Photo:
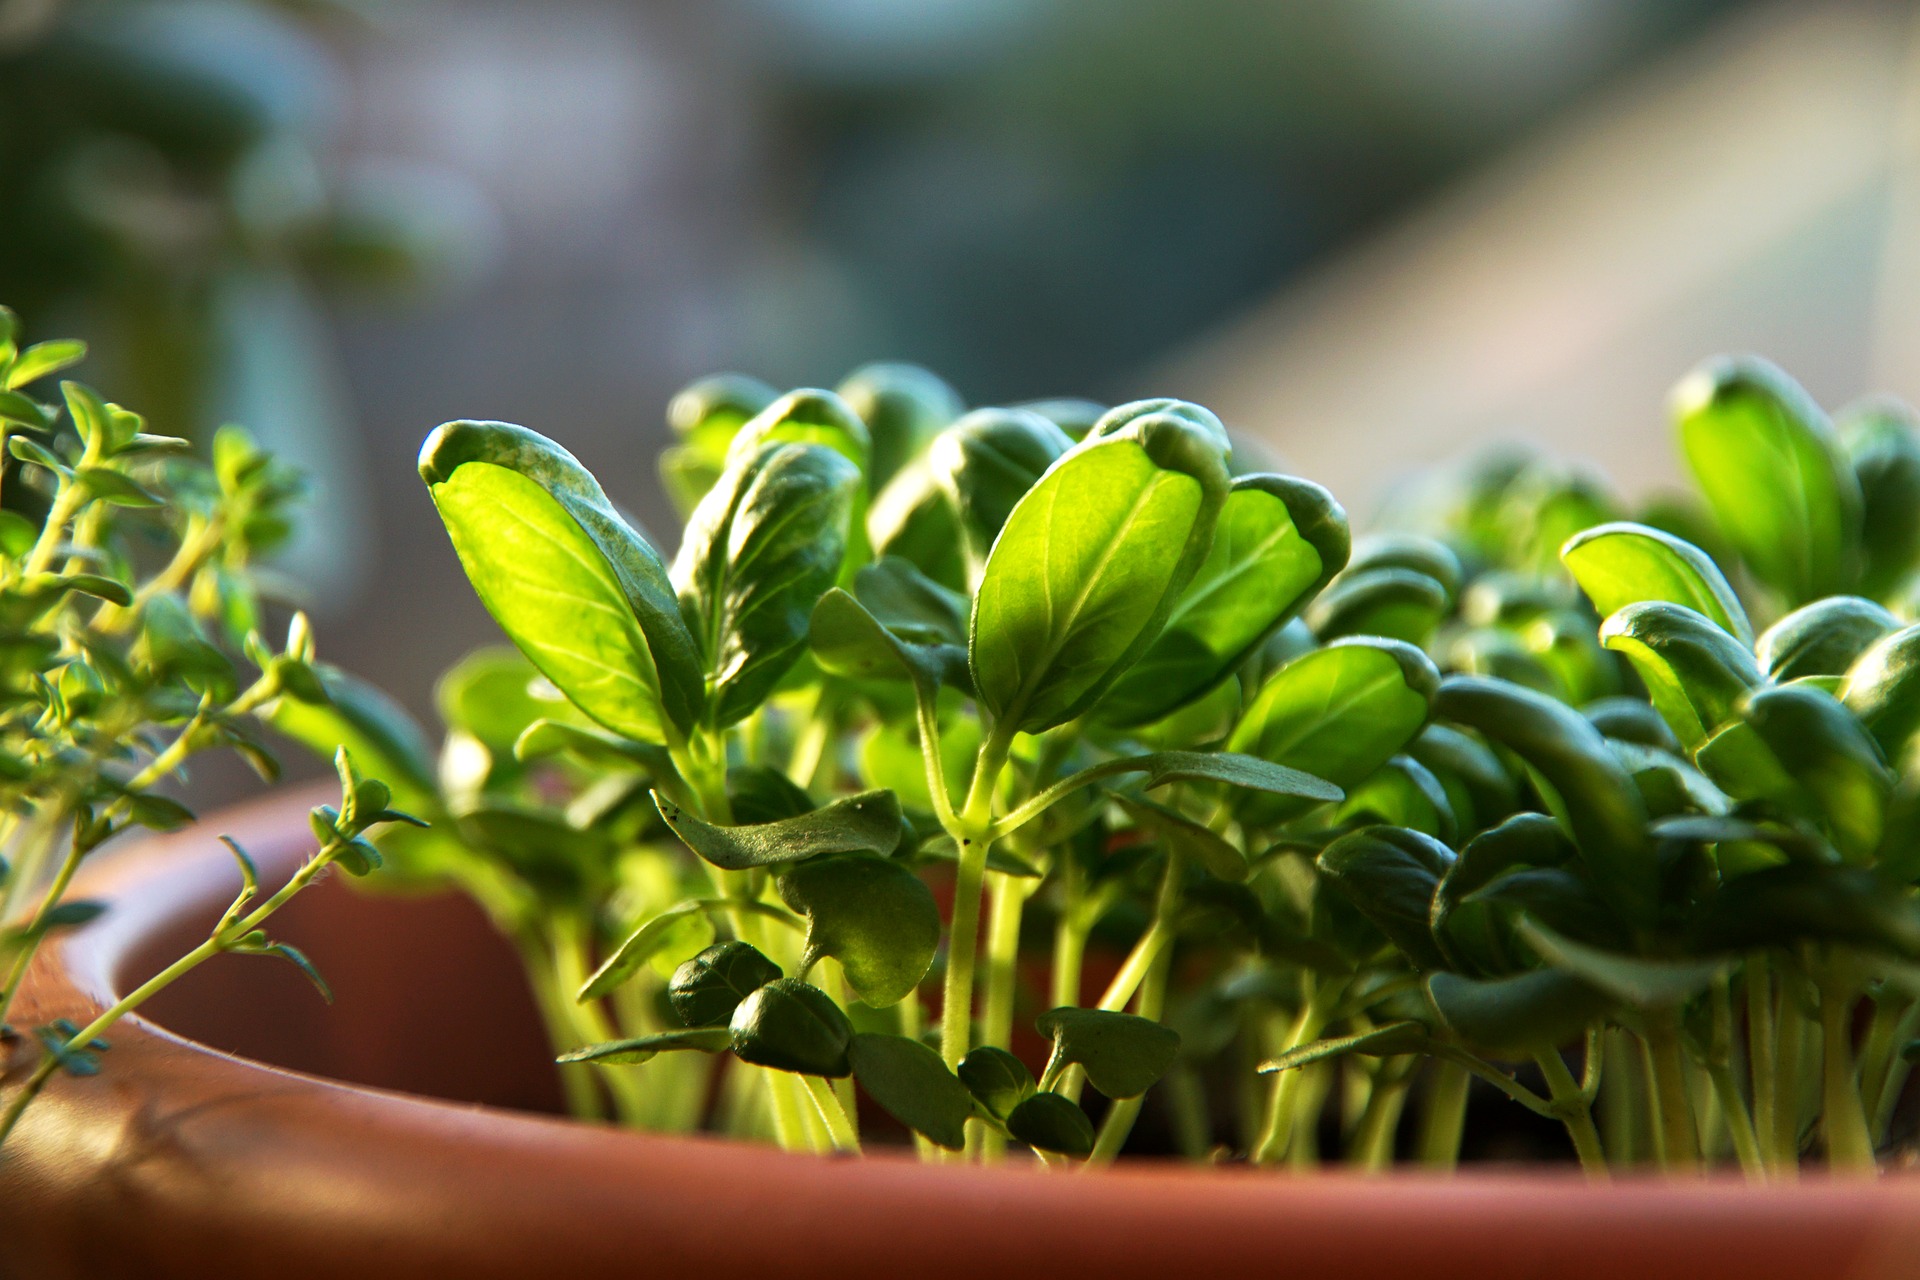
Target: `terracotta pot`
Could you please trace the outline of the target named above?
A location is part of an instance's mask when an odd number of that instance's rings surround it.
[[[1629,1179],[1598,1190],[1562,1173],[1472,1172],[1452,1179],[1218,1172],[1155,1163],[1089,1177],[1015,1168],[925,1167],[899,1156],[836,1160],[787,1155],[725,1141],[641,1136],[503,1108],[553,1105],[553,1085],[512,956],[467,907],[448,900],[367,896],[328,883],[301,900],[278,933],[309,951],[336,982],[338,1003],[326,1009],[291,968],[258,958],[219,960],[183,983],[146,1019],[121,1024],[99,1077],[57,1080],[31,1110],[0,1164],[0,1274],[42,1277],[458,1277],[611,1275],[745,1277],[1273,1276],[1503,1278],[1857,1277],[1913,1275],[1920,1252],[1920,1182],[1907,1175],[1855,1186],[1810,1177],[1797,1187],[1753,1190],[1729,1180],[1674,1183]],[[235,834],[271,873],[287,874],[307,846],[304,811],[316,797],[294,793],[106,859],[88,874],[82,892],[112,904],[105,918],[47,951],[25,990],[18,1023],[86,1018],[205,927],[237,884],[215,830]],[[364,1082],[352,1085],[221,1053],[192,1037]],[[399,1091],[430,1089],[465,1105]]]

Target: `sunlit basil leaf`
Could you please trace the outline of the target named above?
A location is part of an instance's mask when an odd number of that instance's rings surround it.
[[[1888,397],[1874,397],[1848,406],[1837,415],[1835,425],[1862,493],[1862,549],[1864,561],[1860,587],[1865,594],[1883,598],[1920,565],[1920,421],[1910,406]]]
[[[1347,558],[1350,536],[1345,512],[1326,490],[1305,481],[1273,475],[1251,475],[1235,479],[1224,503],[1206,560],[1174,606],[1157,641],[1101,701],[1098,715],[1106,722],[1123,726],[1148,723],[1199,697],[1241,665],[1255,648],[1310,601],[1337,574]]]
[[[1642,1009],[1672,1008],[1697,994],[1727,970],[1729,964],[1722,959],[1651,958],[1608,951],[1585,945],[1556,931],[1536,919],[1521,920],[1517,931],[1551,967],[1574,975],[1624,1003]]]
[[[1698,367],[1675,389],[1673,404],[1683,453],[1718,526],[1754,575],[1794,605],[1850,589],[1858,572],[1862,513],[1860,487],[1825,414],[1802,388],[1778,368],[1755,357],[1721,357]]]
[[[969,582],[965,540],[957,512],[936,479],[927,458],[923,457],[903,465],[874,500],[867,518],[867,529],[876,556],[904,558],[932,580],[952,590],[963,590]]]
[[[1335,814],[1335,822],[1344,825],[1363,820],[1411,829],[1446,842],[1456,839],[1459,823],[1446,790],[1432,772],[1409,754],[1395,755],[1372,774],[1354,786]]]
[[[855,1035],[847,1052],[854,1077],[880,1107],[910,1129],[949,1150],[960,1150],[965,1144],[965,1122],[972,1113],[973,1099],[966,1086],[945,1065],[936,1052],[922,1043],[901,1036],[866,1033]]]
[[[744,942],[735,940],[709,946],[677,967],[668,984],[668,999],[677,1016],[689,1027],[724,1027],[729,1023],[738,1005],[756,990],[783,977],[781,969],[757,949]]]
[[[1406,747],[1426,722],[1440,679],[1430,660],[1421,651],[1397,641],[1353,638],[1304,655],[1276,671],[1254,697],[1226,745],[1234,752],[1253,755],[1289,768],[1308,771],[1343,789],[1357,783]],[[1250,821],[1273,821],[1305,812],[1314,802],[1308,799],[1276,800],[1252,797],[1241,805]]]
[[[684,733],[695,722],[705,701],[704,672],[662,564],[652,547],[616,513],[591,475],[564,449],[533,432],[510,424],[461,421],[437,427],[422,447],[419,466],[470,580],[495,619],[541,672],[585,713],[619,734],[659,742],[669,725]]]
[[[1686,750],[1695,749],[1730,716],[1736,701],[1765,680],[1749,650],[1725,630],[1694,610],[1671,603],[1650,601],[1628,606],[1608,617],[1599,632],[1604,646],[1625,654],[1646,686],[1652,702]]]
[[[623,985],[674,938],[681,925],[691,918],[700,917],[705,905],[698,901],[686,901],[665,909],[647,920],[624,941],[586,981],[576,995],[577,1001],[584,1002],[601,999]]]
[[[728,1049],[730,1041],[727,1028],[710,1028],[678,1030],[592,1045],[560,1055],[555,1060],[561,1064],[592,1062],[607,1065],[629,1065],[645,1063],[664,1051],[685,1050],[714,1053]]]
[[[1858,596],[1835,596],[1816,601],[1786,615],[1767,629],[1755,644],[1755,658],[1770,678],[1780,682],[1815,675],[1844,675],[1862,653],[1884,636],[1900,628],[1900,621],[1881,605]]]
[[[1350,1035],[1312,1041],[1259,1064],[1258,1074],[1272,1074],[1346,1056],[1387,1057],[1421,1052],[1432,1043],[1428,1028],[1416,1021],[1402,1020]]]
[[[1095,1137],[1091,1121],[1077,1104],[1064,1096],[1050,1092],[1039,1092],[1018,1103],[1006,1119],[1009,1133],[1016,1139],[1038,1149],[1080,1158],[1092,1153]]]
[[[1180,1034],[1161,1023],[1131,1014],[1062,1006],[1041,1015],[1035,1024],[1040,1033],[1054,1041],[1049,1073],[1064,1065],[1081,1064],[1091,1085],[1109,1098],[1131,1098],[1145,1093],[1171,1067],[1180,1045]]]
[[[1161,413],[1132,421],[1116,435],[1090,439],[1063,457],[1018,503],[993,547],[975,600],[970,626],[970,660],[977,696],[996,722],[1031,733],[1074,719],[1094,703],[1148,648],[1209,549],[1212,531],[1229,483],[1214,440],[1184,419]]]
[[[1848,670],[1840,698],[1874,736],[1888,760],[1902,760],[1916,731],[1920,729],[1920,626],[1911,626],[1884,637],[1865,650]]]
[[[982,565],[1015,506],[1054,462],[1072,447],[1073,442],[1048,420],[1024,410],[991,408],[968,413],[933,441],[928,454],[929,471],[956,511],[972,563]]]
[[[731,1049],[742,1061],[774,1069],[832,1078],[844,1077],[852,1073],[848,1053],[854,1032],[844,1012],[823,990],[796,979],[782,978],[757,989],[736,1007],[729,1024]]]
[[[1649,921],[1653,913],[1659,875],[1653,849],[1644,832],[1647,816],[1638,791],[1597,730],[1570,707],[1510,683],[1459,675],[1442,682],[1434,707],[1439,716],[1477,730],[1493,742],[1514,752],[1530,767],[1552,806],[1565,820],[1600,891],[1630,921]]]
[[[1430,922],[1431,906],[1436,885],[1455,859],[1452,851],[1428,835],[1400,827],[1378,826],[1362,829],[1334,841],[1315,860],[1324,881],[1338,891],[1420,970],[1444,968],[1444,961],[1433,939]]]
[[[810,858],[783,868],[776,885],[787,905],[807,916],[806,965],[826,955],[838,960],[859,1000],[873,1007],[888,1007],[911,995],[930,968],[940,942],[941,924],[938,909],[929,888],[902,863],[882,857],[855,854]]]
[[[1184,400],[1163,397],[1132,401],[1110,408],[1097,419],[1086,435],[1089,440],[1134,434],[1140,421],[1156,418],[1175,418],[1197,428],[1215,444],[1223,456],[1231,450],[1233,442],[1217,415],[1203,406]]]
[[[1850,946],[1908,957],[1920,956],[1920,909],[1911,892],[1862,867],[1795,861],[1737,876],[1723,885],[1694,924],[1693,944],[1699,949],[1730,951],[1789,946],[1804,941]]]
[[[1559,556],[1603,618],[1640,601],[1663,601],[1694,609],[1746,644],[1752,644],[1752,631],[1745,610],[1719,568],[1702,550],[1666,532],[1635,523],[1616,522],[1589,529],[1569,539]]]
[[[1352,635],[1377,635],[1423,646],[1452,607],[1452,597],[1442,583],[1416,570],[1394,566],[1380,566],[1345,573],[1315,600],[1307,615],[1308,624],[1323,642]]]
[[[1218,782],[1260,793],[1299,798],[1317,802],[1336,801],[1344,797],[1341,789],[1323,779],[1259,757],[1227,751],[1186,751],[1174,750],[1104,761],[1073,776],[1076,782],[1089,783],[1110,777],[1138,773],[1147,775],[1142,789],[1151,790],[1179,781]]]
[[[906,640],[881,623],[857,599],[836,587],[821,595],[809,619],[808,641],[818,665],[828,673],[856,679],[907,679],[930,691],[943,683],[966,689],[971,687],[965,648],[945,643],[920,643]]]
[[[892,852],[900,839],[901,815],[897,799],[888,791],[872,791],[843,799],[798,816],[768,823],[726,826],[707,823],[656,791],[653,798],[668,826],[703,860],[729,871],[791,862],[821,854],[865,851],[884,855]]]
[[[930,371],[912,364],[880,362],[865,365],[853,372],[836,388],[837,394],[865,423],[871,440],[870,480],[875,491],[887,483],[907,461],[922,453],[932,439],[964,412],[965,405],[952,387]]]
[[[762,453],[769,444],[802,444],[822,447],[840,455],[864,477],[871,459],[871,440],[865,424],[836,393],[818,389],[799,389],[780,396],[741,426],[731,442],[727,462],[729,469]]]
[[[1006,1050],[990,1046],[973,1048],[960,1063],[957,1071],[958,1077],[971,1094],[990,1115],[1005,1120],[1018,1105],[1035,1092],[1036,1082],[1031,1072],[1021,1060]]]
[[[1472,979],[1448,972],[1432,973],[1426,980],[1427,994],[1441,1020],[1469,1045],[1497,1056],[1524,1056],[1538,1050],[1553,1048],[1581,1034],[1593,1021],[1607,1013],[1611,1003],[1604,994],[1581,979],[1559,970],[1544,969],[1496,979]]]
[[[1789,804],[1793,795],[1807,796],[1807,815],[1822,819],[1840,851],[1852,860],[1864,860],[1880,842],[1886,802],[1894,780],[1874,740],[1856,717],[1830,695],[1810,686],[1798,685],[1756,690],[1741,706],[1742,720],[1769,751],[1786,786],[1767,794]]]
[[[733,724],[756,709],[804,651],[811,611],[841,572],[852,509],[862,479],[856,467],[835,451],[817,444],[769,442],[757,451],[743,453],[736,443],[724,474],[691,516],[671,575],[712,677],[712,720],[718,727]]]
[[[662,451],[658,465],[663,486],[683,520],[720,478],[730,446],[740,427],[777,398],[779,392],[760,380],[740,374],[721,374],[697,380],[675,395],[669,403],[666,421],[680,443]]]

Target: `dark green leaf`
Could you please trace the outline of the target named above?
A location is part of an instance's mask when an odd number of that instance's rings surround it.
[[[865,365],[851,373],[835,390],[867,426],[871,442],[870,478],[875,490],[886,483],[909,460],[920,454],[937,434],[965,410],[959,395],[936,375],[916,365],[882,362]]]
[[[1811,675],[1844,675],[1862,653],[1883,637],[1901,627],[1898,618],[1877,603],[1857,596],[1837,596],[1816,601],[1785,616],[1766,630],[1755,645],[1755,657],[1770,678],[1781,682]]]
[[[1525,1056],[1536,1050],[1553,1048],[1579,1035],[1609,1009],[1609,1001],[1601,992],[1571,974],[1549,968],[1498,979],[1478,980],[1447,972],[1432,973],[1426,980],[1427,993],[1439,1017],[1469,1046],[1498,1056]]]
[[[1576,942],[1535,919],[1523,919],[1517,928],[1520,934],[1552,968],[1569,973],[1625,1003],[1640,1009],[1671,1008],[1695,996],[1728,969],[1726,961],[1718,959],[1649,958],[1604,950]]]
[[[1260,1064],[1257,1069],[1260,1074],[1270,1074],[1305,1066],[1315,1062],[1351,1055],[1385,1057],[1421,1052],[1432,1042],[1428,1029],[1418,1021],[1402,1020],[1347,1036],[1318,1040],[1305,1044]]]
[[[424,732],[403,707],[374,686],[335,668],[317,664],[314,669],[327,693],[327,702],[318,704],[279,698],[263,714],[272,726],[326,759],[343,746],[372,774],[389,783],[403,808],[430,808],[436,791],[431,753]]]
[[[901,815],[897,799],[888,791],[873,791],[840,800],[800,816],[762,824],[721,826],[703,821],[656,791],[653,798],[668,826],[703,859],[726,870],[793,862],[819,854],[864,851],[888,855],[897,846],[901,831]]]
[[[1447,843],[1457,839],[1459,823],[1446,789],[1435,775],[1410,754],[1396,755],[1349,791],[1347,798],[1335,812],[1334,821],[1341,826],[1363,820],[1411,829]]]
[[[1006,1118],[1009,1133],[1016,1139],[1037,1149],[1082,1158],[1092,1153],[1095,1139],[1093,1127],[1085,1112],[1072,1100],[1051,1092],[1034,1093],[1018,1104]]]
[[[1572,537],[1561,551],[1561,559],[1604,619],[1637,602],[1662,601],[1692,609],[1746,645],[1754,641],[1750,622],[1736,594],[1712,559],[1695,546],[1661,530],[1638,524],[1617,522],[1589,529]]]
[[[1120,795],[1113,797],[1138,826],[1156,835],[1169,846],[1212,875],[1228,881],[1244,880],[1248,873],[1248,865],[1242,853],[1229,842],[1209,828],[1173,810],[1143,798]]]
[[[730,1032],[724,1027],[670,1031],[587,1046],[558,1056],[555,1061],[562,1064],[592,1062],[607,1065],[629,1065],[645,1063],[663,1051],[686,1050],[713,1053],[724,1051],[731,1046]]]
[[[691,1027],[722,1027],[728,1024],[739,1004],[752,992],[783,977],[780,968],[750,944],[737,940],[712,945],[679,966],[668,983],[668,999],[682,1022]]]
[[[902,1124],[948,1150],[960,1150],[965,1144],[965,1123],[972,1112],[972,1097],[965,1085],[948,1069],[935,1051],[918,1041],[899,1036],[866,1033],[854,1036],[847,1052],[854,1077],[873,1100]]]
[[[1606,647],[1626,654],[1648,689],[1650,698],[1685,749],[1694,750],[1730,716],[1739,698],[1765,680],[1748,649],[1708,618],[1684,606],[1652,601],[1628,606],[1606,619],[1599,634]]]
[[[1315,862],[1325,881],[1349,900],[1417,968],[1426,970],[1444,967],[1444,959],[1435,943],[1430,922],[1436,886],[1455,861],[1451,850],[1431,837],[1399,827],[1374,826],[1346,835],[1323,850]]]
[[[782,978],[757,989],[737,1006],[729,1025],[731,1049],[743,1061],[778,1070],[834,1078],[851,1074],[848,1052],[854,1032],[844,1013],[824,991],[796,979]]]
[[[990,1115],[1005,1120],[1018,1105],[1035,1092],[1036,1082],[1031,1072],[1021,1060],[1006,1050],[990,1046],[980,1046],[971,1050],[959,1064],[958,1077],[971,1094]]]
[[[1920,430],[1912,407],[1890,398],[1876,397],[1849,406],[1837,416],[1836,426],[1862,493],[1862,592],[1883,598],[1920,565]]]
[[[1698,949],[1727,951],[1785,947],[1804,941],[1850,946],[1912,958],[1920,956],[1920,908],[1909,889],[1894,885],[1866,868],[1801,861],[1794,861],[1741,875],[1725,883],[1696,922],[1692,940]]]
[[[966,540],[962,533],[958,515],[937,482],[925,457],[905,465],[876,497],[868,515],[867,528],[876,554],[884,558],[904,558],[930,579],[949,589],[960,590],[967,585]]]
[[[968,685],[965,649],[955,645],[917,643],[904,639],[877,620],[857,599],[836,587],[823,594],[811,614],[808,637],[815,659],[825,672],[856,679],[909,679],[930,690],[942,683]]]
[[[1131,1014],[1065,1006],[1046,1012],[1034,1023],[1040,1032],[1055,1042],[1047,1073],[1051,1075],[1064,1065],[1081,1064],[1092,1086],[1110,1098],[1131,1098],[1145,1093],[1171,1066],[1180,1047],[1180,1034],[1161,1023]]]
[[[940,915],[930,890],[905,865],[886,858],[857,854],[809,858],[784,868],[777,882],[783,900],[808,918],[807,965],[826,955],[839,961],[850,985],[863,1002],[873,1007],[888,1007],[910,996],[930,968],[940,941]]]
[[[1920,723],[1920,626],[1911,626],[1886,636],[1872,645],[1848,669],[1840,698],[1876,739],[1888,760],[1902,760]]]
[[[1443,584],[1419,571],[1395,566],[1382,566],[1344,572],[1314,603],[1307,615],[1307,623],[1323,642],[1355,635],[1376,635],[1424,646],[1451,608],[1452,598]]]

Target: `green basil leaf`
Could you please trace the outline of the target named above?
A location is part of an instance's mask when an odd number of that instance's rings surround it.
[[[1755,576],[1794,606],[1850,589],[1858,572],[1862,513],[1860,488],[1826,417],[1805,390],[1776,367],[1755,357],[1724,357],[1705,363],[1682,381],[1673,396],[1683,454],[1719,527]]]
[[[50,340],[31,345],[19,354],[6,371],[6,384],[10,389],[24,386],[82,361],[87,353],[87,344],[78,340]]]
[[[728,1049],[730,1041],[728,1030],[722,1027],[670,1031],[587,1046],[558,1056],[555,1061],[562,1064],[592,1062],[607,1065],[628,1065],[646,1063],[663,1051],[686,1050],[714,1053]]]
[[[1741,707],[1741,717],[1777,762],[1778,774],[1788,780],[1791,791],[1772,794],[1785,802],[1789,795],[1805,795],[1804,813],[1821,819],[1842,854],[1855,862],[1866,859],[1878,845],[1893,779],[1878,746],[1862,723],[1831,695],[1809,686],[1795,685],[1754,691]]]
[[[823,990],[796,979],[782,978],[758,988],[736,1007],[729,1024],[731,1050],[745,1062],[773,1069],[832,1078],[848,1077],[852,1069],[848,1053],[855,1032],[843,1011]]]
[[[968,413],[933,441],[928,454],[930,473],[955,509],[972,563],[983,566],[994,543],[1015,507],[1053,463],[1074,446],[1072,441],[1048,420],[1025,410],[990,408]]]
[[[1912,958],[1920,955],[1920,909],[1910,889],[1897,886],[1866,868],[1801,861],[1795,861],[1742,874],[1724,883],[1695,922],[1692,940],[1697,949],[1727,951],[1788,947],[1801,942],[1836,944]]]
[[[1418,970],[1442,969],[1446,964],[1434,940],[1430,920],[1436,886],[1455,860],[1453,852],[1432,837],[1400,827],[1372,826],[1352,833],[1331,843],[1315,860],[1323,880],[1350,901]]]
[[[1888,760],[1903,760],[1916,730],[1920,730],[1920,626],[1911,626],[1881,638],[1870,647],[1848,668],[1840,698],[1876,739]]]
[[[1536,919],[1522,919],[1517,930],[1548,965],[1575,976],[1624,1003],[1643,1010],[1672,1008],[1697,995],[1728,969],[1725,959],[1650,958],[1608,951],[1585,945],[1558,932]]]
[[[810,795],[779,770],[766,765],[742,765],[728,768],[726,782],[731,814],[740,825],[757,825],[801,816],[818,808]]]
[[[973,1097],[990,1114],[1004,1121],[1018,1105],[1034,1094],[1036,1083],[1032,1073],[1021,1060],[1006,1050],[990,1046],[980,1046],[971,1050],[958,1066],[957,1075]]]
[[[1592,1022],[1606,1014],[1611,1005],[1605,995],[1578,977],[1551,968],[1495,979],[1475,979],[1448,972],[1432,973],[1426,980],[1427,995],[1440,1018],[1465,1043],[1493,1056],[1524,1057],[1538,1050],[1554,1048],[1583,1033]]]
[[[871,459],[871,440],[865,424],[841,398],[832,392],[818,389],[799,389],[781,396],[740,427],[730,445],[727,464],[731,469],[762,453],[769,444],[787,443],[820,446],[838,454],[864,478]],[[863,504],[859,514],[863,521],[865,513]]]
[[[902,638],[875,618],[857,599],[836,587],[821,596],[809,619],[808,642],[819,666],[828,673],[856,679],[909,679],[929,691],[944,682],[965,689],[970,686],[965,649],[957,645],[913,643]]]
[[[941,919],[930,889],[897,860],[853,854],[810,858],[784,868],[776,883],[787,905],[807,916],[806,966],[825,955],[838,960],[851,987],[865,1005],[885,1008],[911,996],[930,968],[940,943]]]
[[[1245,880],[1249,870],[1245,857],[1232,844],[1210,829],[1171,809],[1140,797],[1117,795],[1113,798],[1138,826],[1159,837],[1169,846],[1220,879],[1231,881]]]
[[[1517,966],[1507,939],[1508,928],[1489,902],[1472,898],[1475,894],[1509,872],[1529,868],[1556,868],[1577,857],[1577,851],[1558,821],[1545,814],[1521,812],[1470,840],[1442,875],[1434,890],[1430,910],[1430,930],[1450,968],[1487,975],[1501,973]]]
[[[1240,666],[1255,649],[1296,614],[1340,571],[1348,556],[1350,536],[1345,512],[1326,490],[1305,481],[1273,475],[1255,475],[1236,478],[1227,494],[1206,559],[1174,606],[1157,641],[1100,702],[1100,719],[1121,726],[1150,723],[1201,697]]]
[[[677,1016],[689,1027],[726,1027],[740,1003],[758,989],[783,977],[781,969],[753,946],[736,940],[711,945],[677,967],[668,984],[668,999]]]
[[[1864,561],[1860,589],[1869,596],[1884,597],[1920,565],[1920,423],[1911,407],[1892,398],[1874,397],[1849,406],[1838,415],[1835,424],[1862,494],[1862,549]]]
[[[1812,675],[1844,675],[1857,659],[1880,638],[1900,628],[1900,621],[1881,605],[1858,596],[1836,596],[1816,601],[1786,615],[1767,629],[1755,644],[1755,657],[1770,678],[1782,682]]]
[[[1219,418],[1204,406],[1173,398],[1148,398],[1116,406],[1103,413],[1089,429],[1085,438],[1092,440],[1133,434],[1142,421],[1158,418],[1174,418],[1196,428],[1214,443],[1223,456],[1232,450],[1233,442]]]
[[[1018,1104],[1006,1118],[1009,1133],[1016,1139],[1037,1149],[1082,1158],[1092,1154],[1095,1136],[1091,1121],[1077,1104],[1064,1096],[1049,1091],[1034,1094]]]
[[[969,653],[978,698],[998,724],[1035,733],[1073,719],[1089,708],[1156,639],[1164,620],[1205,557],[1228,484],[1222,457],[1211,438],[1182,418],[1156,414],[1130,423],[1119,434],[1086,441],[1062,457],[1016,505],[987,560],[971,618]]]
[[[757,709],[804,651],[810,613],[841,572],[860,474],[855,466],[833,450],[815,444],[770,442],[755,452],[732,451],[726,472],[691,516],[672,574],[686,616],[693,620],[711,680],[711,715],[715,726],[731,725]]]
[[[659,465],[661,481],[678,514],[684,519],[715,484],[723,470],[731,444],[741,427],[775,400],[780,393],[760,380],[740,374],[720,374],[696,381],[672,397],[667,410],[667,424],[681,443],[662,452]]]
[[[704,904],[698,901],[686,901],[665,909],[646,921],[621,944],[586,981],[575,997],[581,1003],[603,998],[624,984],[647,962],[675,937],[681,925],[704,912]]]
[[[922,456],[901,468],[875,498],[867,518],[867,531],[876,556],[904,558],[928,578],[955,592],[966,588],[968,581],[967,541],[962,532],[958,513],[937,481],[928,459]]]
[[[1445,787],[1435,775],[1410,754],[1395,755],[1372,774],[1354,786],[1335,813],[1333,821],[1341,826],[1363,821],[1407,828],[1448,843],[1457,838],[1459,822]]]
[[[870,791],[832,803],[802,815],[768,823],[726,826],[707,823],[656,791],[652,795],[664,821],[700,858],[727,871],[782,864],[822,854],[863,851],[887,855],[899,844],[902,816],[895,795],[886,791]]]
[[[1424,766],[1440,782],[1461,834],[1467,834],[1495,823],[1519,807],[1519,787],[1516,779],[1490,747],[1479,739],[1448,726],[1429,723],[1407,748],[1407,754]]]
[[[1747,648],[1708,618],[1682,605],[1650,601],[1627,606],[1606,619],[1600,631],[1603,646],[1625,654],[1647,687],[1650,699],[1685,749],[1694,750],[1731,715],[1736,701],[1765,680]]]
[[[1404,1020],[1390,1023],[1355,1034],[1318,1040],[1297,1047],[1275,1058],[1261,1062],[1257,1068],[1258,1074],[1272,1074],[1344,1056],[1388,1057],[1423,1052],[1432,1042],[1428,1029],[1418,1021]]]
[[[1637,787],[1596,730],[1574,710],[1538,693],[1508,683],[1469,676],[1453,676],[1442,682],[1435,705],[1438,716],[1477,730],[1524,760],[1568,827],[1601,892],[1629,921],[1651,921],[1658,889],[1658,869],[1653,848],[1646,836],[1647,815]]]
[[[1608,738],[1677,753],[1683,750],[1678,738],[1656,708],[1649,703],[1631,696],[1614,696],[1599,699],[1580,708],[1582,715]]]
[[[1559,557],[1603,618],[1642,601],[1666,601],[1700,613],[1746,645],[1753,644],[1752,626],[1736,594],[1716,564],[1699,548],[1663,531],[1640,524],[1616,522],[1589,529],[1569,539]]]
[[[1397,641],[1351,638],[1301,656],[1274,673],[1254,697],[1228,741],[1229,751],[1256,756],[1287,768],[1308,771],[1343,789],[1356,784],[1405,748],[1427,721],[1440,676],[1421,651]],[[1307,811],[1316,801],[1306,798],[1282,801],[1259,798],[1241,804],[1249,821],[1275,821]]]
[[[888,629],[910,641],[923,644],[948,644],[964,647],[966,639],[968,599],[924,575],[911,562],[894,557],[884,557],[860,569],[854,576],[853,595]]]
[[[570,453],[535,433],[509,424],[461,421],[437,427],[423,446],[419,466],[469,578],[494,617],[534,665],[582,711],[616,733],[657,742],[670,727],[684,734],[697,720],[705,699],[703,668],[658,555],[614,510],[597,483]]]
[[[1151,790],[1180,781],[1217,782],[1261,793],[1301,798],[1318,802],[1339,801],[1345,792],[1323,779],[1255,756],[1225,751],[1190,751],[1172,750],[1105,761],[1074,774],[1073,782],[1084,784],[1131,773],[1146,774],[1143,790]]]
[[[1049,1076],[1065,1065],[1080,1064],[1092,1086],[1110,1098],[1132,1098],[1145,1093],[1172,1066],[1182,1039],[1176,1031],[1148,1018],[1119,1012],[1063,1006],[1042,1014],[1035,1024],[1040,1033],[1055,1042],[1048,1069]]]
[[[935,436],[964,412],[964,403],[952,387],[930,371],[912,364],[881,362],[865,365],[851,373],[835,390],[867,427],[871,442],[870,481],[877,491],[911,459],[921,454]]]
[[[855,1035],[847,1052],[854,1077],[880,1107],[910,1129],[949,1150],[961,1150],[965,1144],[965,1123],[973,1111],[973,1097],[935,1051],[918,1041],[895,1035],[866,1033]]]
[[[1355,635],[1378,635],[1419,646],[1426,644],[1452,607],[1453,599],[1443,584],[1423,573],[1393,565],[1346,571],[1314,602],[1306,617],[1308,624],[1323,642]]]

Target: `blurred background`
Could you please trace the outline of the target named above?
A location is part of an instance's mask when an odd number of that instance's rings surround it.
[[[83,335],[96,345],[88,380],[182,435],[238,420],[312,470],[317,490],[309,533],[283,568],[309,592],[327,657],[377,680],[424,713],[436,671],[494,631],[461,575],[412,467],[425,431],[449,417],[508,418],[559,438],[650,528],[672,524],[653,469],[669,395],[695,375],[738,368],[782,385],[830,385],[874,357],[926,362],[976,403],[1070,394],[1113,400],[1163,393],[1201,400],[1339,494],[1362,524],[1408,469],[1480,441],[1522,437],[1602,465],[1635,490],[1672,477],[1663,395],[1687,366],[1716,350],[1759,349],[1833,406],[1876,386],[1920,397],[1920,32],[1913,4],[1662,0],[364,0],[0,0],[0,298],[24,314],[32,337]]]

